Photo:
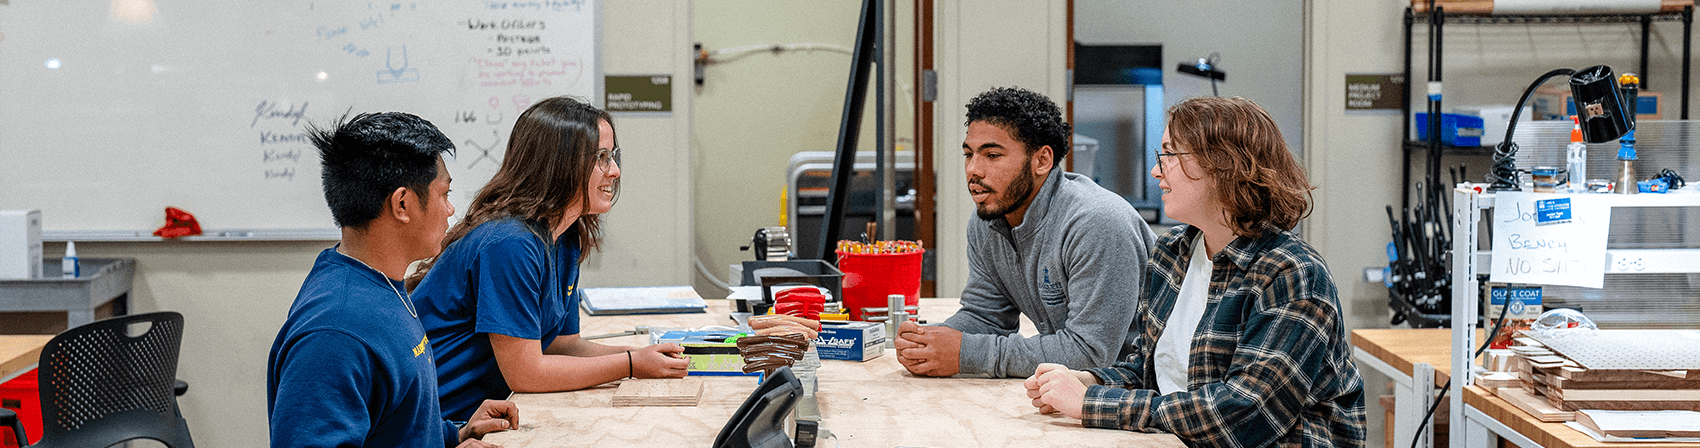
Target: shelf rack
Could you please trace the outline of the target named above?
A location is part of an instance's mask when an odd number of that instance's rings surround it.
[[[1439,142],[1441,119],[1429,120],[1431,141],[1410,141],[1412,135],[1413,27],[1420,19],[1429,27],[1428,63],[1427,82],[1434,83],[1442,82],[1444,25],[1448,23],[1480,25],[1519,24],[1641,23],[1641,48],[1638,73],[1642,78],[1642,90],[1648,89],[1648,62],[1651,22],[1680,21],[1683,25],[1680,89],[1680,119],[1687,120],[1689,115],[1693,6],[1687,6],[1680,12],[1649,14],[1577,15],[1447,15],[1444,8],[1430,5],[1427,12],[1416,12],[1407,6],[1403,19],[1405,59],[1402,116],[1402,160],[1401,209],[1410,207],[1412,151],[1426,150],[1425,175],[1431,185],[1440,185],[1440,158],[1441,154],[1492,155],[1493,147],[1444,147]],[[1441,98],[1432,98],[1427,103],[1428,116],[1441,117]]]

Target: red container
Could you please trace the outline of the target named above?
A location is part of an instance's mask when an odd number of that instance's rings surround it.
[[[0,384],[0,406],[14,411],[19,417],[32,444],[42,439],[42,419],[36,369],[32,369],[8,382]],[[12,437],[0,436],[0,447],[17,445],[5,445]],[[10,429],[5,429],[3,433],[11,433]]]
[[[918,306],[923,250],[913,252],[893,254],[855,254],[838,251],[838,268],[843,273],[842,284],[843,306],[849,310],[851,320],[864,321],[863,308],[874,307],[879,308],[888,307],[887,297],[892,294],[904,294],[906,306]]]

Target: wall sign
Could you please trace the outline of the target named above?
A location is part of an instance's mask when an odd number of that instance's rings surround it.
[[[1372,111],[1401,110],[1403,87],[1406,81],[1403,74],[1346,74],[1345,111]]]
[[[605,77],[605,104],[609,112],[671,112],[671,94],[672,90],[671,75],[652,75],[618,76],[610,75]]]

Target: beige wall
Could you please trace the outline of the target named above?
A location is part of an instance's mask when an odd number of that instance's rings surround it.
[[[718,56],[705,70],[705,84],[696,90],[695,157],[696,254],[706,272],[725,283],[729,266],[754,257],[738,247],[748,245],[755,229],[780,225],[789,157],[800,151],[836,151],[852,55],[843,51],[813,50],[809,51],[759,52],[735,56]],[[722,0],[699,6],[694,13],[695,38],[707,51],[752,45],[826,44],[851,50],[854,46],[861,2],[850,1],[801,4],[778,0]],[[895,120],[899,146],[913,150],[912,40],[903,37],[896,44]],[[872,151],[875,140],[875,83],[870,79],[858,143],[859,150]],[[898,35],[911,36],[913,2],[896,1]],[[723,297],[726,292],[698,271],[693,284],[706,296]]]
[[[1387,265],[1383,247],[1391,238],[1383,207],[1398,202],[1400,121],[1398,115],[1348,115],[1343,112],[1345,73],[1393,73],[1402,69],[1401,3],[1394,0],[1308,0],[1306,7],[1305,126],[1302,132],[1308,148],[1306,161],[1315,190],[1315,211],[1304,223],[1304,238],[1327,259],[1339,290],[1348,329],[1388,327],[1385,286],[1363,282],[1362,267]],[[1377,397],[1388,394],[1386,378],[1360,366],[1364,374],[1370,446],[1383,444],[1383,413]]]
[[[1037,2],[1017,0],[938,0],[936,28],[937,54],[936,67],[939,74],[939,95],[935,111],[935,161],[937,180],[938,278],[937,291],[940,296],[955,296],[963,290],[968,274],[966,255],[966,230],[973,213],[973,204],[967,193],[963,162],[960,150],[965,133],[966,104],[972,97],[993,87],[1020,87],[1044,94],[1060,105],[1066,100],[1067,16],[1066,2],[1059,0]]]

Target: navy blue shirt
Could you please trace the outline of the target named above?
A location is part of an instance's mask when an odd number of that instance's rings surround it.
[[[268,410],[272,447],[314,447],[377,446],[392,447],[455,446],[458,442],[457,428],[442,418],[437,398],[437,378],[432,353],[423,328],[407,308],[402,282],[389,280],[379,272],[331,248],[320,252],[271,348],[268,364]]]
[[[579,249],[571,233],[553,242],[546,241],[546,228],[511,219],[483,223],[444,250],[414,292],[421,318],[437,357],[436,364],[442,410],[447,419],[471,414],[484,399],[505,399],[512,393],[496,361],[488,334],[493,333],[523,339],[539,340],[545,350],[557,336],[579,334],[577,281]]]

